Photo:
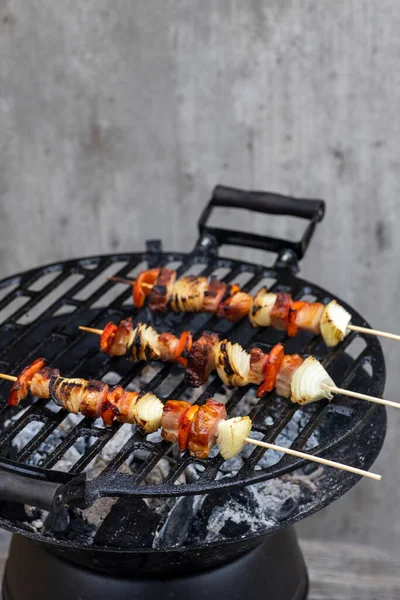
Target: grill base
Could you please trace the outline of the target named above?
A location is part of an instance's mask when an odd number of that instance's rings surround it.
[[[84,569],[51,554],[38,544],[20,536],[14,535],[11,546],[3,583],[3,600],[54,600],[75,600],[78,596],[90,600],[125,600],[163,598],[202,600],[212,591],[212,595],[222,600],[261,597],[267,600],[306,600],[308,588],[307,571],[293,526],[289,527],[274,534],[267,536],[258,547],[229,563],[214,569],[188,574],[188,568],[182,569],[182,576],[149,578],[120,578]],[[25,566],[21,577],[21,565]]]

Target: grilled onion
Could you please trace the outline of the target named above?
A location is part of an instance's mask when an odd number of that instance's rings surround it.
[[[171,301],[171,307],[174,312],[197,312],[201,310],[204,298],[204,295],[208,287],[208,282],[206,277],[187,276],[178,280],[174,283]]]
[[[348,332],[347,327],[351,319],[351,315],[343,307],[338,304],[336,300],[333,300],[327,304],[322,314],[320,327],[322,336],[327,346],[335,346],[344,339]]]
[[[153,393],[146,393],[138,399],[133,409],[134,422],[143,429],[147,433],[155,432],[160,426],[163,413],[163,404]]]
[[[245,444],[245,438],[249,436],[252,425],[251,419],[247,416],[242,417],[236,417],[226,420],[221,421],[218,428],[218,432],[217,443],[219,447],[220,453],[225,460],[227,460],[240,453],[240,452]]]
[[[296,371],[293,377],[291,387],[291,401],[302,405],[316,401],[324,398],[331,399],[334,395],[323,385],[334,386],[336,385],[319,361],[313,357],[308,357]]]
[[[159,357],[160,353],[158,339],[158,334],[152,327],[142,323],[139,323],[136,328],[132,332],[127,348],[131,353],[134,360],[150,360]]]
[[[252,307],[250,308],[249,315],[250,321],[254,327],[259,326],[263,327],[268,326],[271,324],[270,314],[276,302],[277,294],[272,293],[268,293],[267,288],[263,286],[259,291],[254,298]]]
[[[222,340],[216,348],[216,369],[219,376],[226,385],[231,386],[243,386],[249,384],[250,355],[243,349],[241,345],[237,343],[233,344],[226,340]]]

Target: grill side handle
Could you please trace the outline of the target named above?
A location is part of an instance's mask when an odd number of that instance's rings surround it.
[[[29,467],[25,467],[20,468],[9,465],[2,465],[0,468],[0,501],[6,501],[31,505],[54,513],[73,500],[78,500],[82,498],[84,494],[85,475],[72,476],[65,474],[58,474],[55,470],[53,479],[49,479],[47,475],[34,468]]]
[[[199,219],[198,224],[200,235],[198,246],[203,247],[212,246],[216,247],[226,244],[252,247],[277,253],[283,257],[286,251],[287,262],[283,259],[283,263],[290,262],[290,257],[294,258],[294,262],[303,258],[316,226],[323,218],[325,210],[325,201],[299,198],[269,192],[255,191],[245,191],[240,189],[217,185],[214,189],[211,199],[205,208]],[[300,241],[286,240],[274,237],[221,228],[211,227],[207,224],[215,207],[238,208],[266,214],[282,215],[298,217],[310,221]]]

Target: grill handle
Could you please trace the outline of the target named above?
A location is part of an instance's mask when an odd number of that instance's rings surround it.
[[[6,501],[31,505],[48,511],[55,512],[72,500],[76,500],[83,497],[85,477],[84,475],[72,476],[72,475],[54,472],[50,481],[48,475],[33,467],[12,465],[11,461],[7,461],[8,464],[2,464],[0,470],[0,501]]]
[[[226,244],[252,247],[280,254],[284,251],[288,250],[293,253],[296,259],[301,259],[304,255],[316,226],[323,218],[325,210],[325,204],[324,200],[301,199],[269,192],[253,191],[246,191],[239,189],[217,185],[213,191],[212,197],[201,215],[198,223],[199,231],[201,236],[199,244],[204,247],[211,242],[216,246]],[[308,220],[309,223],[300,241],[296,242],[273,237],[221,228],[206,226],[215,207],[237,208],[249,210],[266,214],[293,216]]]

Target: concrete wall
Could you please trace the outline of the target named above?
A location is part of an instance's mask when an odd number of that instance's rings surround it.
[[[57,259],[102,252],[141,249],[145,237],[162,237],[167,248],[188,249],[194,243],[196,217],[215,182],[326,198],[328,213],[305,260],[303,274],[344,297],[379,328],[400,331],[398,304],[400,235],[399,176],[400,4],[393,0],[312,0],[250,0],[246,2],[94,0],[55,2],[48,0],[0,0],[0,276]],[[375,469],[383,475],[383,483],[361,482],[352,493],[302,526],[303,534],[368,542],[396,550],[400,549],[399,488],[399,415],[391,411],[387,443]],[[389,373],[386,397],[396,400],[399,377],[400,347],[394,342],[385,345]],[[291,234],[292,223],[277,224],[277,232]],[[243,225],[255,229],[261,225],[250,215]]]

